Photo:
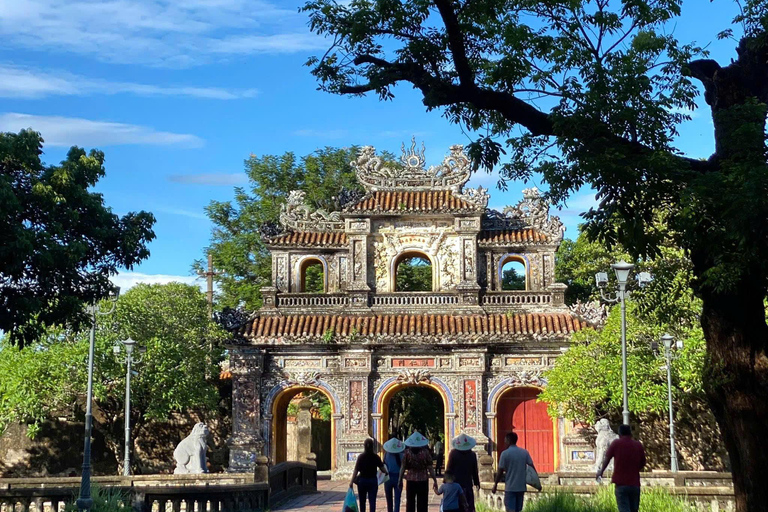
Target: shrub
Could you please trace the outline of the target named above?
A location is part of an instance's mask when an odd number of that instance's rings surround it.
[[[117,487],[103,487],[92,482],[91,487],[91,495],[93,502],[90,512],[132,512],[132,508],[129,503],[130,497],[129,492]],[[74,500],[65,507],[65,512],[78,512],[77,506]]]

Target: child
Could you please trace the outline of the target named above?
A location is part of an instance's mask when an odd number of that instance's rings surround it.
[[[441,512],[457,512],[468,509],[468,504],[462,488],[459,484],[455,483],[454,474],[450,471],[444,471],[444,482],[439,489],[435,486],[435,493],[443,496],[441,503]]]

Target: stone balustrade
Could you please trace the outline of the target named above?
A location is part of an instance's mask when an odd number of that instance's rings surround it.
[[[308,308],[324,308],[343,307],[349,305],[349,297],[345,294],[323,294],[301,293],[282,293],[276,295],[277,299],[277,306],[280,308],[300,308],[304,310]]]
[[[121,489],[126,501],[138,512],[217,512],[266,510],[283,500],[299,494],[317,491],[316,465],[297,462],[288,462],[269,467],[269,471],[256,471],[260,478],[257,482],[253,474],[237,473],[182,475],[152,475],[92,477],[93,486]],[[79,493],[80,477],[52,478],[35,478],[16,478],[0,479],[0,512],[63,512],[67,504],[75,501]]]
[[[434,307],[458,305],[460,301],[460,296],[452,292],[396,292],[392,293],[381,293],[373,295],[372,300],[372,308],[385,308],[389,309],[393,308],[414,307],[423,307],[432,308]]]
[[[552,303],[552,293],[548,291],[502,291],[500,292],[486,292],[482,297],[482,306],[486,309],[494,309],[498,308],[507,310],[519,306],[544,306]]]

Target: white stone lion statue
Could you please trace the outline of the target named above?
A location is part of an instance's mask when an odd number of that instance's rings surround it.
[[[612,442],[619,437],[612,429],[608,420],[603,418],[596,423],[594,427],[597,432],[595,455],[595,471],[597,471],[601,468],[606,451]],[[611,471],[613,468],[613,460],[606,469]]]
[[[206,442],[209,431],[207,425],[201,422],[195,425],[190,435],[183,439],[176,447],[173,455],[176,462],[176,467],[173,474],[192,474],[207,473],[206,454]]]

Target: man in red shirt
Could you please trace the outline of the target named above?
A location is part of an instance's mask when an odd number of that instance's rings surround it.
[[[597,474],[597,481],[601,480],[603,473],[612,458],[614,462],[614,469],[611,480],[615,486],[615,494],[619,512],[638,512],[640,500],[640,472],[646,464],[645,452],[642,444],[632,438],[631,426],[622,424],[619,428],[619,438],[613,441],[606,452],[602,465]]]

